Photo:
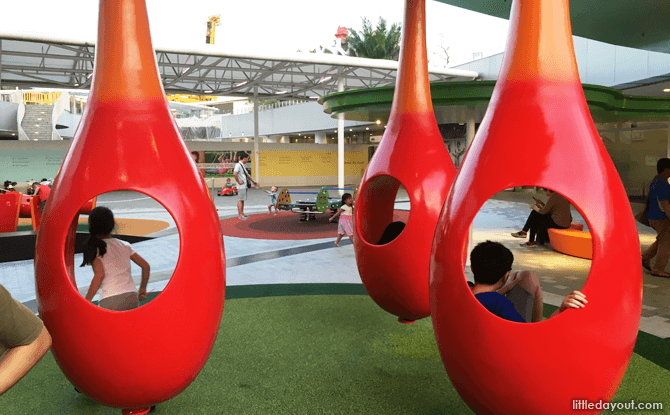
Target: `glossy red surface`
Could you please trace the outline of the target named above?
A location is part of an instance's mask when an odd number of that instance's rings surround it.
[[[15,232],[18,225],[19,213],[21,205],[21,198],[22,194],[19,192],[7,192],[9,193],[0,194],[0,233],[9,232]]]
[[[21,202],[19,217],[22,218],[30,218],[31,216],[30,199],[34,196],[26,195],[22,195]]]
[[[429,256],[435,227],[443,204],[455,173],[455,169],[439,132],[433,111],[429,88],[425,38],[425,0],[408,0],[406,4],[403,40],[393,105],[386,131],[363,177],[357,196],[355,210],[354,239],[357,264],[361,278],[369,294],[381,308],[405,320],[414,320],[426,317],[430,314],[428,287]],[[400,184],[407,190],[411,204],[411,212],[403,232],[389,243],[382,245],[377,244],[385,229],[393,220],[394,201]]]
[[[117,407],[142,407],[162,402],[178,394],[192,382],[206,362],[216,337],[223,308],[225,284],[225,259],[217,215],[204,184],[174,122],[161,85],[151,44],[145,3],[141,0],[101,0],[95,71],[90,95],[82,121],[48,199],[38,234],[35,264],[39,311],[53,339],[52,354],[68,379],[87,396],[102,404]],[[147,305],[131,311],[115,312],[99,308],[84,299],[72,284],[74,229],[81,206],[96,195],[117,190],[131,190],[144,193],[160,202],[174,218],[180,234],[180,254],[172,279],[162,293]]]
[[[642,283],[639,242],[630,206],[620,179],[591,119],[579,80],[572,44],[567,0],[516,0],[513,4],[509,37],[501,73],[485,118],[455,180],[437,228],[431,264],[431,309],[436,336],[442,359],[449,376],[465,402],[478,414],[571,414],[572,399],[611,400],[620,384],[634,348],[641,313]],[[518,185],[536,185],[550,188],[566,196],[586,219],[593,236],[593,260],[590,273],[582,291],[589,301],[584,309],[570,309],[549,320],[533,324],[512,323],[496,317],[479,304],[466,284],[464,248],[467,242],[469,225],[485,201],[500,190]]]

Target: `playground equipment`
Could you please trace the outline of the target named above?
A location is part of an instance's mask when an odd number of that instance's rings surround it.
[[[331,216],[335,214],[337,210],[341,207],[341,197],[330,198],[329,190],[334,190],[338,191],[342,190],[355,192],[358,188],[332,188],[324,187],[318,191],[295,191],[287,189],[282,189],[277,199],[280,210],[289,211],[296,213],[300,213],[300,221],[309,221],[316,220],[316,213],[322,214],[330,212]],[[303,194],[316,195],[316,198],[312,199],[300,200],[296,202],[292,202],[291,195]]]
[[[234,187],[226,188],[227,187],[222,188],[217,191],[217,196],[233,196],[238,194],[238,192],[237,187],[233,186]]]
[[[399,321],[406,322],[430,316],[428,284],[429,276],[429,262],[434,230],[443,204],[456,171],[438,129],[433,110],[429,87],[425,33],[425,0],[407,0],[399,67],[391,113],[383,139],[368,166],[361,183],[355,211],[354,237],[357,265],[362,281],[373,300],[386,311],[399,317]],[[409,219],[400,233],[393,238],[386,238],[385,230],[392,224],[395,198],[401,183],[407,191],[411,205]],[[384,244],[379,242],[384,234]],[[413,260],[406,260],[409,254]],[[417,142],[421,143],[418,151]]]
[[[50,193],[37,237],[35,265],[37,294],[40,313],[53,339],[52,353],[69,381],[88,397],[104,405],[123,408],[125,413],[144,413],[150,406],[170,399],[185,389],[195,378],[205,363],[214,344],[223,308],[225,289],[225,260],[218,216],[209,198],[209,193],[182,139],[172,116],[161,85],[150,37],[145,0],[101,0],[94,76],[86,111]],[[118,190],[131,190],[144,193],[161,203],[172,216],[180,233],[180,255],[169,285],[150,304],[131,311],[115,312],[96,307],[79,295],[74,278],[74,239],[79,209],[95,195]]]
[[[487,113],[456,177],[436,230],[431,265],[430,293],[433,323],[442,360],[455,388],[473,411],[479,414],[572,414],[570,403],[576,397],[593,402],[609,402],[614,396],[623,377],[635,344],[642,306],[642,276],[639,242],[632,212],[622,183],[592,121],[579,78],[572,42],[568,4],[569,0],[515,0],[512,5],[509,34],[501,71]],[[570,309],[547,321],[531,324],[520,324],[500,319],[482,307],[469,290],[464,273],[469,225],[485,201],[500,190],[521,185],[547,187],[566,196],[586,220],[593,238],[593,260],[589,276],[582,290],[589,303],[582,309]],[[511,159],[525,161],[522,165],[510,163]],[[579,412],[593,414],[601,411],[592,409]]]
[[[9,192],[0,194],[0,233],[9,232],[14,232],[17,230],[22,193],[18,192]]]

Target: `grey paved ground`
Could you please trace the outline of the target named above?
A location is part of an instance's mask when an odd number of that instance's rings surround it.
[[[292,241],[260,240],[224,237],[227,265],[227,285],[336,282],[361,283],[357,272],[352,245],[329,248],[335,234],[332,239]],[[545,302],[556,305],[571,291],[583,287],[589,272],[591,261],[559,254],[548,248],[527,249],[519,246],[520,241],[509,234],[521,228],[528,214],[529,193],[503,192],[486,202],[475,218],[473,238],[475,243],[489,239],[498,241],[509,247],[515,255],[515,269],[530,269],[540,276]],[[171,216],[154,200],[141,194],[130,192],[116,192],[99,197],[98,205],[110,206],[117,217],[164,220],[170,223],[170,227],[153,235],[156,239],[134,244],[135,249],[153,266],[149,289],[161,290],[167,285],[178,260],[179,236]],[[644,273],[644,303],[640,329],[661,337],[670,338],[670,279],[662,279]],[[19,300],[34,308],[35,304],[34,278],[32,260],[0,264],[0,282]],[[247,214],[266,213],[269,199],[261,189],[251,189],[245,210]],[[215,197],[214,201],[221,218],[237,216],[236,197]],[[80,293],[86,290],[92,277],[91,268],[76,268],[76,278]],[[652,243],[655,234],[652,230],[638,225],[642,249]],[[397,197],[397,208],[410,209],[406,193],[401,189]],[[573,221],[584,222],[577,212],[573,210]],[[139,279],[139,268],[133,268],[133,275]],[[633,211],[639,211],[643,205],[633,204]],[[466,269],[466,276],[471,279],[470,271]],[[75,262],[82,260],[77,255]]]

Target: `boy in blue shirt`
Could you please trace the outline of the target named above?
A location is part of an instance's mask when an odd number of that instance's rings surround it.
[[[670,187],[668,180],[670,177],[670,158],[661,158],[657,163],[657,174],[651,182],[649,193],[649,208],[648,217],[650,226],[658,233],[655,241],[642,255],[642,263],[644,268],[648,270],[655,276],[669,278],[670,274],[665,271],[667,265],[670,258]],[[652,269],[650,262],[653,257],[657,257]]]
[[[542,294],[538,278],[534,273],[527,271],[518,272],[513,274],[510,281],[510,274],[514,258],[512,252],[500,243],[487,241],[477,245],[471,253],[471,269],[474,275],[475,283],[471,290],[476,298],[487,310],[504,319],[516,322],[536,322],[542,320]],[[585,295],[578,291],[572,291],[563,301],[560,307],[549,318],[553,317],[568,308],[583,308],[587,302]]]

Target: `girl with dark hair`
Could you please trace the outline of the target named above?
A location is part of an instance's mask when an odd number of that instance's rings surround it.
[[[353,204],[354,204],[352,195],[349,193],[344,193],[342,197],[341,208],[328,220],[332,222],[337,216],[341,216],[338,223],[338,236],[334,244],[340,247],[339,243],[343,236],[347,235],[353,244]]]
[[[130,310],[139,307],[139,301],[146,298],[146,290],[150,273],[150,266],[140,255],[135,252],[129,243],[114,238],[110,236],[115,226],[113,212],[107,207],[96,207],[90,212],[88,220],[90,235],[86,239],[83,253],[84,257],[81,267],[88,265],[93,266],[94,276],[86,296],[87,300],[91,301],[100,288],[100,297],[99,306],[106,309],[119,311]],[[131,260],[142,268],[142,276],[139,293],[136,289],[131,273]]]

